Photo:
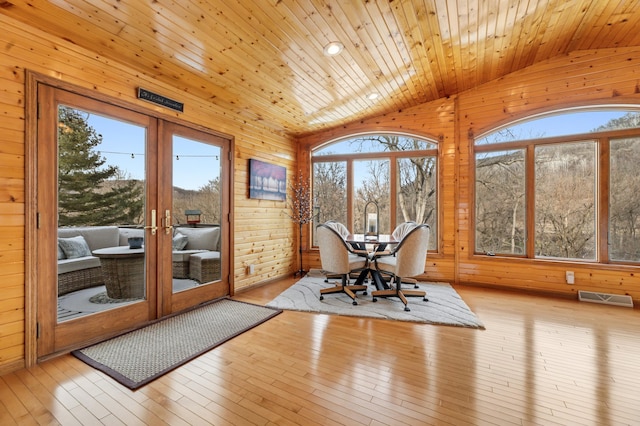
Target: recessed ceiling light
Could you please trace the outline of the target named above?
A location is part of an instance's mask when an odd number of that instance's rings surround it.
[[[323,51],[326,56],[333,56],[337,55],[344,49],[344,45],[339,42],[335,41],[328,44],[324,47]]]
[[[370,100],[374,100],[378,98],[379,96],[379,94],[377,93],[371,93],[366,97]]]

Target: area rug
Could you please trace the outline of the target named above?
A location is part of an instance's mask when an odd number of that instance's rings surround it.
[[[319,277],[314,273],[303,278],[283,292],[265,306],[279,309],[363,317],[397,320],[430,324],[446,325],[484,329],[484,325],[470,309],[455,290],[448,283],[418,283],[420,289],[426,291],[429,302],[424,302],[421,297],[408,297],[410,312],[404,311],[404,306],[400,299],[395,297],[387,298],[378,298],[376,303],[372,301],[371,292],[375,287],[371,285],[367,297],[358,292],[357,299],[358,305],[353,305],[351,300],[346,294],[338,293],[325,295],[323,301],[319,300],[320,289],[333,286],[335,279],[326,284],[323,277]],[[413,285],[402,284],[407,288],[413,288]]]
[[[142,328],[80,350],[72,351],[73,355],[95,368],[107,374],[130,389],[135,390],[196,357],[279,314],[281,310],[223,298],[186,312],[160,320]]]

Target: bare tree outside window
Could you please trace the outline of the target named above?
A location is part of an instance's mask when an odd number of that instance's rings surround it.
[[[477,252],[493,254],[514,254],[521,255],[525,253],[525,173],[524,150],[489,152],[476,154],[476,234],[475,243]]]
[[[428,223],[431,227],[432,234],[436,235],[437,218],[435,214],[437,206],[437,164],[435,156],[399,158],[397,162],[396,217],[396,224],[408,221],[414,221],[420,223]],[[363,138],[355,139],[354,143],[362,147],[367,143],[376,142],[384,151],[395,152],[409,152],[436,148],[435,144],[422,140],[410,137],[398,135],[376,135]],[[429,242],[435,249],[438,240],[434,238]]]
[[[610,259],[617,261],[631,261],[636,262],[640,261],[640,173],[638,173],[638,164],[640,164],[640,136],[633,138],[618,139],[610,141],[610,175],[609,192],[610,196],[609,219],[609,235]]]
[[[590,111],[576,111],[523,121],[476,140],[475,225],[475,248],[478,253],[510,254],[531,257],[542,257],[599,261],[640,262],[640,174],[636,171],[640,160],[640,112],[611,109],[595,109]],[[530,231],[534,237],[534,253],[527,253],[526,236]],[[571,134],[593,133],[593,140],[571,140]],[[534,166],[532,182],[527,182],[525,166],[529,160]],[[637,129],[639,136],[617,135],[622,129]],[[609,231],[601,234],[607,240],[605,244],[598,244],[599,231],[603,227]],[[513,142],[518,145],[517,149],[505,150],[504,145]],[[609,158],[609,164],[599,162],[601,153]],[[598,215],[601,210],[607,211],[608,215]],[[607,186],[608,192],[599,190]],[[527,211],[534,214],[527,218]],[[532,203],[534,209],[526,209]],[[525,188],[533,189],[529,194]],[[601,181],[608,177],[608,182]]]
[[[396,224],[411,221],[429,224],[433,235],[437,235],[437,161],[435,156],[401,158],[397,159],[397,185]],[[437,248],[438,239],[432,238],[429,242],[429,249],[433,250]]]
[[[397,217],[399,222],[414,221],[420,223],[429,223],[433,216],[435,209],[436,179],[435,180],[436,160],[434,157],[422,157],[418,158],[406,158],[398,159],[398,193],[398,208]]]
[[[536,235],[535,248],[536,256],[594,260],[596,256],[596,142],[583,142],[580,143],[538,146],[535,152],[536,171],[535,176],[535,205]]]
[[[172,216],[175,224],[183,224],[187,222],[185,212],[188,210],[200,210],[202,222],[208,224],[220,224],[221,216],[221,196],[220,177],[215,177],[196,190],[190,190],[181,188],[174,186],[173,191],[173,209]]]
[[[436,143],[405,135],[387,134],[370,134],[342,140],[331,144],[313,153],[314,205],[319,216],[319,223],[329,220],[336,220],[342,222],[354,233],[362,233],[364,229],[364,206],[371,201],[376,202],[379,208],[378,226],[380,234],[390,233],[393,226],[405,221],[413,221],[430,224],[433,236],[430,240],[430,249],[436,249],[438,244],[437,231],[437,147]],[[347,169],[352,171],[352,187],[347,186]],[[323,159],[324,156],[336,157],[343,161],[328,161]],[[347,211],[347,197],[351,198],[351,212]],[[395,200],[395,211],[391,211],[391,200]],[[386,159],[379,154],[390,153]],[[347,223],[348,217],[352,218],[352,223]],[[396,176],[390,176],[393,169]]]
[[[331,220],[337,221],[346,225],[347,219],[347,195],[346,162],[318,162],[313,164],[313,176],[312,195],[314,220],[316,225]],[[314,240],[313,245],[318,245],[313,232]]]
[[[361,170],[365,173],[356,173],[354,180],[355,192],[353,201],[354,209],[354,218],[353,233],[365,233],[365,214],[364,209],[366,204],[371,201],[375,202],[378,206],[378,232],[382,234],[389,234],[390,218],[390,211],[389,160],[363,160],[354,162],[354,166],[355,170]]]

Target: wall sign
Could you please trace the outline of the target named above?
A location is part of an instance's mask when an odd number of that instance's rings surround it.
[[[184,104],[161,95],[152,92],[142,88],[138,88],[138,98],[168,108],[175,110],[175,111],[184,112]]]

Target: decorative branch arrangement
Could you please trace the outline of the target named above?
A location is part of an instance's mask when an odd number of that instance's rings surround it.
[[[292,179],[289,187],[292,193],[292,197],[288,198],[287,207],[291,213],[285,213],[295,223],[299,224],[299,255],[300,267],[295,275],[303,276],[305,273],[302,266],[302,226],[309,223],[313,220],[313,211],[312,207],[310,185],[308,179],[305,180],[301,171],[295,179]]]
[[[292,193],[292,197],[287,202],[287,208],[291,210],[291,214],[287,213],[294,223],[301,224],[305,224],[310,223],[313,219],[313,215],[311,201],[311,197],[309,181],[304,179],[300,171],[297,178],[290,183],[289,187]]]

